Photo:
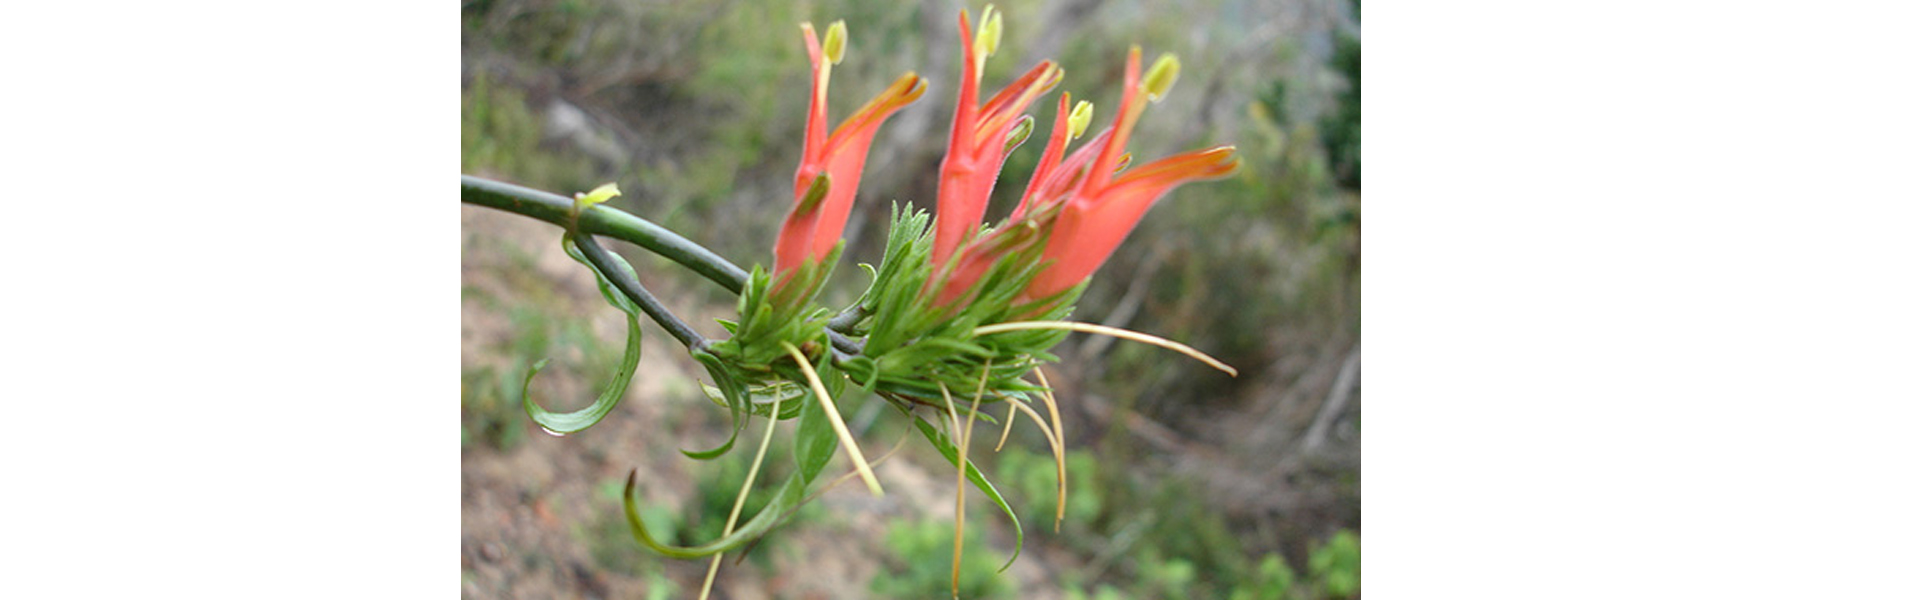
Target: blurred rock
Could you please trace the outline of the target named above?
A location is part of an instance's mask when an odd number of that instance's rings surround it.
[[[603,167],[618,167],[628,164],[629,151],[609,128],[601,126],[589,113],[577,106],[555,97],[546,105],[545,116],[544,137],[546,141],[570,144],[583,153],[603,163]]]

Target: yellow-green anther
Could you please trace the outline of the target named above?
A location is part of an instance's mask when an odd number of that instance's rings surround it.
[[[1128,168],[1133,158],[1131,152],[1125,152],[1118,160],[1114,172],[1116,174]]]
[[[1010,129],[1006,139],[1006,143],[1004,153],[1010,152],[1026,141],[1034,130],[1034,117],[1023,115]]]
[[[1142,88],[1148,95],[1149,101],[1156,102],[1163,98],[1177,78],[1180,67],[1178,60],[1171,52],[1160,56],[1149,70],[1142,83]]]
[[[1002,15],[994,6],[988,5],[983,12],[983,17],[976,36],[976,48],[983,57],[992,55],[996,52],[1002,36]]]
[[[606,201],[622,194],[615,183],[607,183],[589,192],[575,194],[575,206],[576,212],[582,211],[595,205]]]
[[[1091,103],[1083,100],[1078,102],[1072,110],[1068,118],[1069,134],[1069,139],[1075,139],[1083,135],[1091,122],[1093,107]]]
[[[805,194],[795,209],[795,213],[805,213],[813,210],[819,205],[826,195],[830,186],[830,176],[823,172],[814,177]]]
[[[847,38],[846,26],[843,20],[838,20],[829,25],[823,45],[823,50],[825,55],[832,64],[839,64],[844,57]]]

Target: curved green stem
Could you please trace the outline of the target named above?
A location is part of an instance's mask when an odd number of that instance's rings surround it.
[[[658,225],[622,211],[599,204],[581,214],[578,221],[580,230],[585,233],[603,235],[635,244],[683,265],[736,294],[741,292],[747,277],[747,272],[710,250]],[[510,212],[542,220],[564,228],[570,227],[574,201],[566,197],[525,187],[462,174],[462,202]]]
[[[709,341],[672,313],[626,271],[616,268],[609,254],[591,235],[575,234],[570,237],[582,253],[611,283],[679,341],[690,350],[704,350]]]
[[[685,266],[736,294],[742,292],[747,276],[744,270],[702,246],[660,226],[623,211],[597,204],[587,210],[577,219],[580,233],[603,235],[638,245]],[[462,174],[462,202],[496,209],[538,219],[566,228],[572,225],[573,200],[556,194]],[[637,282],[605,264],[605,251],[587,236],[580,236],[577,240],[587,257],[609,275],[610,281],[680,341],[692,350],[708,342],[667,310]],[[838,331],[852,324],[848,323],[828,332],[838,359],[845,360],[862,352],[862,344]],[[838,320],[865,316],[849,312],[836,316]]]

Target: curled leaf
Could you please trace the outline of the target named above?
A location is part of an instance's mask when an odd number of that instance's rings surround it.
[[[563,246],[570,257],[586,266],[594,275],[604,300],[627,315],[627,340],[621,365],[595,401],[587,407],[577,411],[558,413],[549,411],[534,401],[530,392],[530,384],[535,375],[549,362],[543,359],[530,368],[523,381],[522,389],[523,409],[536,424],[553,434],[569,434],[583,430],[599,422],[617,406],[628,388],[635,372],[642,352],[642,336],[638,321],[638,307],[622,293],[615,288],[606,275],[585,258],[570,237],[563,239]],[[625,260],[613,255],[617,265],[631,276],[634,271]],[[608,185],[594,193],[599,193],[612,185]]]

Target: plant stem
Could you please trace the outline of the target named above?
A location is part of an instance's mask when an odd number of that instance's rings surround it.
[[[597,204],[579,216],[578,228],[581,233],[603,235],[638,245],[685,266],[737,295],[742,291],[747,275],[744,270],[702,246],[658,225],[623,211]],[[573,200],[556,194],[462,174],[462,202],[509,212],[545,221],[565,228],[571,226]],[[604,249],[591,239],[591,234],[575,238],[586,255],[625,294],[639,305],[658,323],[691,349],[708,342],[665,308],[638,283],[610,265]],[[828,332],[838,360],[844,361],[862,353],[862,344],[840,332],[865,315],[850,309],[834,319],[845,323]]]
[[[827,326],[831,330],[842,333],[850,333],[851,328],[860,321],[872,313],[867,312],[862,304],[856,304],[848,307],[830,319]]]
[[[740,293],[747,277],[747,272],[709,250],[667,229],[626,212],[598,204],[579,215],[578,226],[581,232],[606,236],[635,244],[683,265],[736,294]],[[538,219],[566,228],[571,225],[573,200],[559,195],[524,187],[462,174],[462,202],[510,212]]]
[[[583,254],[613,285],[634,302],[656,322],[690,350],[703,350],[710,342],[672,313],[638,282],[623,269],[618,268],[607,251],[590,235],[575,234],[571,237]]]

